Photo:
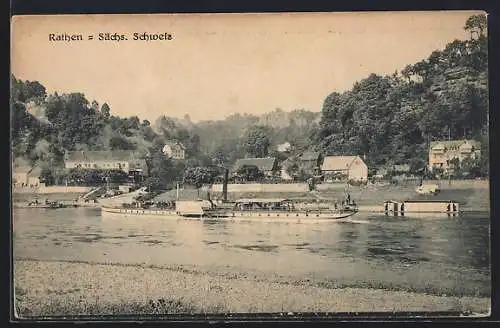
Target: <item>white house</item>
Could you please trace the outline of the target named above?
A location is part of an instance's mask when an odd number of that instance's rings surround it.
[[[13,167],[12,174],[12,183],[14,187],[38,187],[44,185],[40,181],[41,170],[38,166],[33,167],[25,166],[19,166]]]
[[[163,148],[162,151],[168,158],[174,159],[181,160],[185,159],[185,149],[184,145],[179,142],[169,142],[171,141],[167,142]]]
[[[321,170],[325,177],[325,181],[344,180],[363,181],[367,181],[368,175],[368,167],[360,156],[326,156],[323,161],[321,168]]]
[[[87,169],[108,169],[106,170],[117,169],[128,173],[133,172],[144,172],[146,168],[146,164],[145,159],[131,151],[119,150],[121,151],[78,151],[68,152],[65,157],[65,168],[68,169],[78,168]]]
[[[276,147],[278,152],[288,152],[290,151],[292,147],[290,143],[289,142],[285,142],[285,143],[280,144]]]
[[[465,158],[479,159],[481,155],[481,144],[474,140],[453,140],[449,141],[437,141],[431,142],[429,152],[429,163],[428,165],[430,170],[437,167],[446,170],[452,168],[451,160],[456,159],[461,163]]]

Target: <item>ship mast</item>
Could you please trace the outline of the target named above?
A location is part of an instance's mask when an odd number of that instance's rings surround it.
[[[450,165],[450,161],[448,158],[448,184],[451,185],[451,178]],[[451,127],[448,127],[448,141],[451,141]]]

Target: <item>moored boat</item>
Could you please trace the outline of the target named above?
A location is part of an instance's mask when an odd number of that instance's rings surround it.
[[[345,199],[340,207],[337,203],[328,202],[326,207],[319,204],[307,204],[283,198],[260,198],[240,199],[230,203],[227,198],[227,192],[228,170],[226,169],[224,174],[223,197],[221,202],[217,204],[211,200],[209,191],[207,194],[208,200],[182,201],[177,200],[166,203],[162,202],[146,202],[136,201],[131,204],[123,204],[119,206],[105,205],[101,206],[101,212],[103,216],[126,217],[139,217],[144,216],[180,220],[178,219],[199,220],[276,222],[301,223],[309,223],[329,222],[350,217],[358,212],[357,206],[350,196],[348,190],[345,191]]]
[[[386,201],[384,204],[384,211],[386,215],[403,216],[437,217],[444,215],[449,216],[458,216],[460,213],[459,203],[452,200],[407,200],[405,201]]]
[[[301,206],[288,199],[262,198],[257,198],[253,199],[240,199],[232,203],[225,203],[217,205],[210,201],[175,201],[175,207],[149,206],[147,207],[137,204],[133,207],[129,206],[117,206],[113,207],[105,206],[101,206],[101,212],[103,216],[136,217],[144,216],[153,217],[157,217],[165,219],[173,219],[231,221],[287,222],[308,223],[330,222],[339,219],[345,219],[357,213],[357,209],[351,205],[347,205],[335,208],[320,208]]]
[[[56,209],[68,207],[66,205],[62,203],[57,201],[52,201],[46,200],[43,202],[39,202],[36,198],[35,200],[29,201],[25,203],[17,202],[18,203],[13,203],[13,207],[16,208],[27,208],[48,209]]]
[[[283,222],[310,223],[331,222],[340,219],[345,219],[357,213],[357,209],[351,205],[345,205],[337,208],[330,206],[322,208],[318,206],[302,206],[288,199],[282,198],[283,199],[261,198],[255,198],[253,199],[240,199],[236,201],[232,209],[225,213],[229,215],[225,215],[222,220],[237,221]]]
[[[440,191],[439,185],[435,184],[422,184],[418,187],[417,187],[415,191],[419,194],[424,195],[437,195]]]

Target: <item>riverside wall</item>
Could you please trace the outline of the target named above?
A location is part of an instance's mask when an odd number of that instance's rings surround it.
[[[41,187],[32,188],[26,187],[16,187],[11,190],[15,194],[41,194],[64,193],[86,193],[93,189],[92,187],[78,186],[45,186]]]

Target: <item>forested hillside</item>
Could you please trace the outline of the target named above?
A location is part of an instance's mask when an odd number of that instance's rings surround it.
[[[462,41],[456,40],[448,44],[445,49],[434,51],[427,59],[406,67],[390,76],[381,76],[374,74],[356,83],[352,89],[343,93],[333,92],[326,99],[323,107],[320,128],[314,137],[316,149],[329,154],[365,154],[370,165],[377,166],[389,163],[401,163],[410,162],[414,168],[423,167],[427,157],[427,142],[435,140],[471,138],[482,142],[485,161],[482,166],[487,169],[488,143],[488,93],[486,16],[473,16],[466,22],[465,29],[471,33],[470,40]]]
[[[12,154],[14,158],[20,158],[41,166],[45,173],[56,177],[62,170],[64,153],[73,150],[134,150],[153,159],[151,175],[164,180],[174,179],[189,167],[208,166],[215,164],[230,165],[238,158],[248,155],[261,156],[276,155],[275,146],[286,141],[292,144],[292,153],[315,149],[327,155],[365,155],[371,168],[388,164],[409,163],[414,171],[422,168],[427,160],[427,145],[430,140],[472,138],[482,142],[483,161],[478,164],[487,175],[488,147],[488,90],[486,16],[471,16],[464,27],[472,37],[467,41],[454,40],[442,50],[436,50],[425,59],[389,76],[371,75],[355,84],[350,91],[332,93],[326,97],[321,113],[301,109],[288,112],[278,109],[260,117],[248,114],[235,114],[223,120],[193,123],[188,116],[178,119],[165,115],[152,122],[136,117],[117,117],[110,106],[89,100],[81,93],[60,94],[56,93],[48,95],[42,83],[37,81],[21,81],[12,76],[11,105]],[[171,162],[160,152],[166,140],[176,140],[185,144],[187,157],[185,163]]]

